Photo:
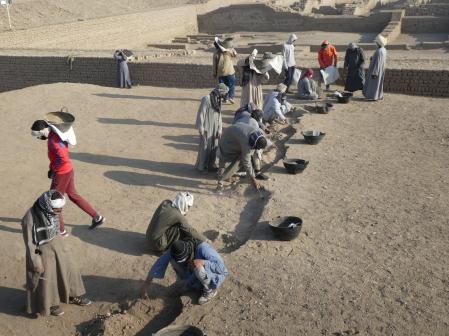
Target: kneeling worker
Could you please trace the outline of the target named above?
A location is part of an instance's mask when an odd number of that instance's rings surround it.
[[[189,210],[193,205],[193,195],[187,192],[180,192],[173,201],[169,200],[164,200],[156,210],[150,222],[146,232],[146,238],[149,244],[150,249],[157,252],[165,251],[175,240],[192,237],[200,241],[206,241],[206,238],[189,225],[185,216]]]
[[[200,242],[194,239],[188,239],[184,240],[175,240],[169,249],[157,260],[150,270],[147,277],[141,289],[141,297],[148,298],[147,291],[154,277],[160,279],[164,278],[169,262],[170,263],[186,289],[192,289],[201,290],[202,294],[198,301],[200,305],[207,303],[216,296],[218,288],[223,282],[228,274],[228,272],[220,255],[214,250],[212,246],[205,242]]]

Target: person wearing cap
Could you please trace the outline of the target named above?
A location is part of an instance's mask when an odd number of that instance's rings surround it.
[[[219,159],[218,182],[217,190],[221,192],[224,186],[224,182],[234,175],[238,170],[241,164],[255,188],[259,190],[262,187],[257,180],[252,161],[254,150],[261,150],[267,147],[267,140],[264,136],[262,131],[258,127],[254,127],[253,125],[241,122],[238,122],[225,129],[222,137],[219,142],[219,150],[220,154]]]
[[[287,87],[285,84],[279,83],[273,91],[269,93],[265,96],[263,112],[263,121],[271,123],[276,120],[283,124],[287,123],[285,115],[293,108],[286,100],[286,95]]]
[[[318,86],[316,82],[312,79],[314,73],[313,69],[309,68],[309,69],[303,71],[300,77],[300,79],[298,83],[298,96],[300,99],[309,100],[315,100],[319,98],[318,90]]]
[[[291,34],[285,44],[283,44],[283,66],[285,73],[285,78],[284,83],[286,86],[286,92],[290,94],[289,88],[292,82],[295,69],[296,65],[295,56],[295,50],[294,43],[297,39],[297,36],[295,34]]]
[[[214,42],[215,50],[213,56],[213,74],[214,78],[218,79],[218,83],[224,83],[229,89],[229,91],[224,99],[224,102],[228,101],[232,104],[234,104],[235,90],[236,76],[235,78],[234,60],[238,54],[233,47],[233,38],[227,38],[223,41],[220,41],[217,36]]]
[[[374,54],[371,58],[369,69],[367,74],[366,83],[363,89],[363,94],[367,100],[375,101],[383,99],[383,85],[385,76],[386,64],[387,52],[385,47],[387,44],[387,38],[386,38],[379,34],[375,39],[375,42],[377,46],[377,49]]]
[[[210,94],[203,97],[197,113],[196,126],[200,136],[200,140],[196,164],[195,163],[195,168],[201,172],[206,171],[217,171],[216,154],[218,146],[218,140],[221,136],[222,132],[222,120],[221,109],[222,101],[226,96],[228,92],[228,87],[224,84],[220,82]]]
[[[193,205],[194,198],[193,195],[187,192],[181,192],[176,195],[175,200],[164,200],[155,211],[146,232],[146,238],[152,251],[159,252],[165,251],[176,239],[193,238],[199,241],[206,241],[206,237],[199,233],[192,227],[189,224],[186,218],[187,213]]]
[[[117,62],[117,84],[119,88],[126,88],[130,89],[132,88],[132,84],[130,76],[130,74],[127,62],[127,58],[123,51],[124,50],[116,50],[113,56],[113,57]]]
[[[321,47],[318,53],[318,58],[320,69],[321,70],[323,70],[330,66],[334,66],[337,67],[338,55],[336,50],[335,47],[330,44],[329,41],[325,40],[321,43]],[[326,90],[330,90],[330,84],[326,84]],[[323,81],[321,78],[321,82]]]
[[[365,74],[364,70],[365,56],[362,48],[360,48],[356,43],[350,43],[346,51],[345,55],[344,66],[347,70],[347,75],[345,83],[345,91],[354,92],[363,89],[365,81]]]
[[[141,288],[140,292],[141,298],[148,298],[147,293],[153,279],[164,279],[168,265],[171,264],[176,273],[178,278],[182,283],[182,287],[186,290],[196,290],[201,292],[198,302],[201,305],[206,304],[217,295],[217,291],[229,273],[222,258],[212,246],[205,242],[198,242],[193,239],[175,240],[168,251],[163,253],[151,268]]]
[[[52,315],[57,316],[64,314],[59,305],[61,303],[70,303],[82,306],[91,304],[90,300],[83,296],[86,293],[81,276],[70,255],[70,250],[65,247],[63,241],[59,236],[59,216],[66,201],[62,193],[55,190],[49,190],[41,195],[23,217],[21,225],[26,252],[26,269],[27,313],[34,316],[38,314],[44,316]]]
[[[69,145],[76,145],[76,137],[72,125],[74,120],[74,116],[66,112],[53,112],[46,115],[46,120],[39,120],[34,122],[31,128],[32,135],[43,140],[47,139],[48,155],[50,162],[48,176],[51,180],[51,189],[55,189],[64,194],[82,210],[92,217],[92,222],[89,228],[93,229],[104,223],[105,218],[98,213],[83,197],[79,195],[75,187],[74,172],[73,166],[69,156]],[[60,217],[60,234],[64,236],[68,236],[64,223],[63,217],[61,212]]]
[[[242,70],[242,82],[241,84],[242,88],[240,108],[250,103],[254,103],[258,109],[263,109],[263,93],[262,84],[268,80],[269,80],[269,76],[268,71],[269,69],[266,65],[266,61],[262,60],[256,60],[257,53],[257,49],[254,49],[252,53],[244,60],[241,60],[238,64]]]

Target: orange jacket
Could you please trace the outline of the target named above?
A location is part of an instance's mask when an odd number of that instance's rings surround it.
[[[318,55],[318,59],[320,67],[321,68],[325,68],[331,65],[336,65],[338,57],[335,47],[329,44],[327,48],[325,49],[320,48]]]

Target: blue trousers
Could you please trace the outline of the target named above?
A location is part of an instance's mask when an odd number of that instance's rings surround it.
[[[233,99],[235,95],[235,87],[236,79],[235,74],[231,75],[218,77],[219,83],[224,83],[229,89],[229,91],[226,97],[226,99]]]
[[[285,78],[284,83],[286,86],[290,86],[292,82],[293,78],[293,75],[296,67],[294,66],[290,67],[287,67],[289,68],[285,70]]]

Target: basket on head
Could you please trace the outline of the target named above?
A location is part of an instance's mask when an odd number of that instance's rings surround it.
[[[73,124],[75,120],[75,116],[70,113],[69,113],[67,108],[63,107],[60,111],[47,113],[44,118],[46,122],[55,126],[61,131],[64,132],[68,131]]]

